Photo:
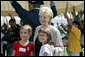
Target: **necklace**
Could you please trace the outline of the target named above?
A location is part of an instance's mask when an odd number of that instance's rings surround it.
[[[29,42],[30,41],[24,42],[26,41],[20,41],[20,44],[23,46],[27,46]]]

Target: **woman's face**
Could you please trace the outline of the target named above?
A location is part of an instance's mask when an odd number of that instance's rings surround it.
[[[46,43],[48,38],[46,34],[45,33],[41,33],[40,31],[38,38],[41,43]]]
[[[48,23],[50,18],[49,18],[48,14],[44,13],[43,12],[40,16],[40,21],[41,25],[47,25]]]
[[[23,40],[28,40],[30,36],[30,34],[27,29],[21,29],[20,32],[20,38]]]

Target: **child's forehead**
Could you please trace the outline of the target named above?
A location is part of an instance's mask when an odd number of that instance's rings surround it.
[[[44,32],[39,32],[39,34],[47,34]]]
[[[27,31],[28,33],[28,29],[24,28],[19,31]]]

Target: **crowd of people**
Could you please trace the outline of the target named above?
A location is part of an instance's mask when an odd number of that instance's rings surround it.
[[[68,55],[71,56],[79,56],[81,55],[82,57],[82,49],[84,46],[84,20],[79,21],[75,20],[72,23],[67,14],[64,14],[64,16],[67,20],[68,24],[67,29],[62,23],[61,27],[62,27],[64,31],[61,31],[59,25],[57,28],[52,25],[51,20],[52,19],[56,16],[57,16],[57,13],[55,5],[53,1],[51,1],[50,6],[51,4],[51,8],[47,7],[41,7],[40,9],[40,5],[44,4],[43,2],[39,1],[29,1],[29,11],[26,10],[22,8],[20,4],[18,2],[14,1],[10,1],[11,6],[12,5],[16,12],[19,16],[21,18],[20,25],[16,24],[16,20],[15,19],[11,17],[11,19],[9,21],[10,28],[5,22],[2,26],[1,29],[1,55],[4,56],[5,56],[5,51],[7,51],[7,56],[61,56],[61,52],[63,52],[64,48],[64,46],[67,46],[68,50],[66,51],[68,51]],[[66,45],[65,43],[64,45],[63,40],[61,36],[62,32],[63,32],[65,31],[67,32],[65,36],[66,39],[67,37],[68,42]]]

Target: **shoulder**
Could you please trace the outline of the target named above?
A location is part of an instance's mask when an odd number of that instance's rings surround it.
[[[49,45],[50,44],[46,44],[40,47],[43,49],[47,49],[48,48],[49,49],[50,48]]]
[[[50,28],[54,30],[59,30],[54,26],[50,25]]]
[[[41,24],[40,26],[38,26],[37,25],[36,30],[39,30],[41,28]]]
[[[56,32],[56,33],[60,31],[55,27],[51,25],[50,26],[51,31]]]
[[[15,44],[19,44],[19,41],[15,41]]]
[[[72,26],[71,30],[74,31],[82,32],[79,30],[81,29],[79,29],[74,26]]]
[[[34,46],[32,42],[28,42],[30,43],[27,45]]]
[[[15,41],[14,43],[14,47],[15,46],[19,45],[19,41]]]
[[[28,12],[30,12],[34,14],[34,13],[37,14],[39,13],[39,9],[34,9],[30,11]]]

